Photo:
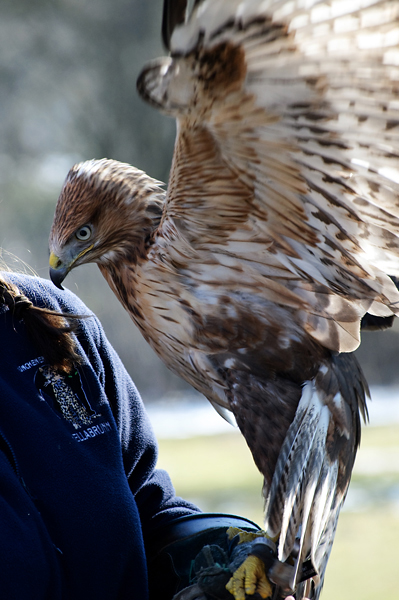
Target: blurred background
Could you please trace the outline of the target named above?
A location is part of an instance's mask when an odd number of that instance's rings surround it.
[[[164,53],[160,39],[162,0],[2,0],[0,4],[0,245],[3,259],[10,267],[48,277],[48,235],[57,198],[68,169],[79,160],[106,157],[130,163],[167,182],[173,149],[175,123],[143,103],[136,94],[136,78],[146,61]],[[166,369],[143,340],[110,291],[95,265],[82,267],[68,277],[67,286],[79,295],[99,316],[109,337],[136,383],[149,410],[160,444],[160,465],[171,471],[178,493],[197,502],[204,510],[233,512],[262,522],[261,479],[239,434],[212,411],[206,402]],[[399,330],[365,334],[358,356],[372,389],[371,427],[366,428],[345,510],[341,517],[337,537],[327,574],[324,599],[396,598],[396,547],[399,536],[399,373],[398,364]]]

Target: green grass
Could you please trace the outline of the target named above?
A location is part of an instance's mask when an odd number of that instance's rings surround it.
[[[391,426],[381,427],[370,427],[368,426],[362,428],[361,450],[365,447],[399,447],[399,428],[396,424]]]
[[[399,471],[397,458],[399,450],[399,426],[374,428],[364,428],[359,459],[359,473],[354,472],[352,490],[363,499],[360,511],[346,510],[341,514],[332,553],[327,570],[325,586],[322,595],[322,600],[374,600],[379,597],[388,600],[396,600],[399,596],[397,584],[397,547],[399,540]],[[158,466],[168,470],[174,483],[177,494],[196,503],[202,510],[212,512],[224,512],[244,516],[262,525],[263,502],[261,494],[262,478],[253,464],[249,450],[238,432],[216,436],[201,437],[179,440],[159,440],[160,456]],[[386,459],[380,472],[366,473],[368,461],[375,454],[381,453]],[[348,508],[353,505],[348,495]]]
[[[397,547],[399,538],[399,513],[385,508],[369,510],[363,513],[343,512],[340,517],[335,541],[326,573],[326,580],[321,600],[397,600],[399,595],[397,579],[398,569]]]

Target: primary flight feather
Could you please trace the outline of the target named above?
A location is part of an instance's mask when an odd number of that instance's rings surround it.
[[[51,278],[59,286],[71,268],[94,261],[142,333],[164,362],[208,398],[218,411],[232,411],[264,478],[265,530],[277,541],[279,560],[292,566],[287,582],[272,580],[285,590],[296,590],[297,598],[319,596],[340,508],[347,490],[360,437],[360,415],[366,416],[367,385],[352,352],[360,344],[360,324],[365,315],[391,320],[399,311],[399,293],[391,278],[399,277],[399,3],[394,0],[203,0],[189,12],[185,2],[165,2],[163,36],[171,56],[151,62],[141,73],[137,86],[142,97],[177,121],[177,135],[168,189],[134,167],[106,159],[78,164],[70,170],[58,201],[50,237]],[[303,563],[312,564],[312,578],[301,583]]]

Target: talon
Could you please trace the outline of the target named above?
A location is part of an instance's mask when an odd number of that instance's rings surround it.
[[[241,529],[237,527],[229,527],[226,532],[229,540],[230,541],[238,535],[239,539],[238,544],[255,541],[255,539],[265,537],[263,538],[271,539],[264,530],[258,530],[255,532],[246,531]]]
[[[245,600],[245,595],[252,595],[256,592],[265,599],[271,596],[272,592],[271,585],[266,576],[264,562],[256,556],[250,555],[233,574],[225,588],[234,596],[235,600]]]

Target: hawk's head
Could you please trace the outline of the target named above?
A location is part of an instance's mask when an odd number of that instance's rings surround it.
[[[104,266],[108,263],[123,260],[135,264],[141,256],[144,257],[153,234],[159,223],[162,213],[165,194],[158,182],[132,166],[112,160],[104,159],[84,162],[72,167],[68,174],[57,203],[54,219],[49,239],[50,255],[50,275],[53,282],[59,287],[70,270],[76,266],[91,262]]]

